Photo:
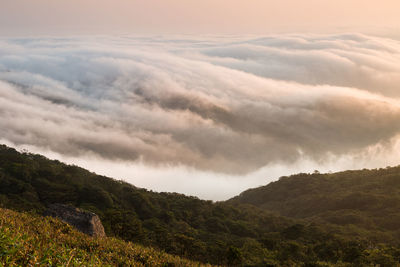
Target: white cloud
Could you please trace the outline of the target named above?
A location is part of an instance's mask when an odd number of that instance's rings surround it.
[[[175,190],[166,182],[162,182],[162,173],[179,185],[177,191],[200,195],[207,198],[222,199],[247,187],[262,184],[265,178],[318,168],[328,170],[356,167],[377,167],[376,162],[395,164],[400,128],[400,106],[398,85],[400,81],[400,43],[393,40],[355,34],[330,36],[305,35],[275,36],[260,38],[211,38],[206,39],[174,38],[120,38],[6,39],[0,40],[0,135],[3,141],[20,147],[25,146],[64,158],[70,162],[79,161],[88,167],[109,175],[126,176],[127,165],[139,173],[132,183],[147,187],[145,182],[137,176],[148,177],[147,186],[159,190]],[[206,193],[217,184],[230,188],[219,194],[220,190]],[[98,166],[109,166],[110,173]]]

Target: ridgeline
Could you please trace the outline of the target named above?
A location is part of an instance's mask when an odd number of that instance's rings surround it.
[[[32,216],[37,219],[50,204],[63,203],[94,212],[100,217],[107,235],[117,242],[128,242],[154,248],[148,251],[162,251],[198,262],[234,266],[363,266],[368,265],[395,266],[399,263],[400,251],[398,241],[399,209],[400,168],[355,171],[330,174],[301,174],[283,178],[264,187],[252,189],[229,201],[216,203],[174,193],[157,193],[136,187],[127,183],[98,175],[76,166],[67,165],[35,154],[19,152],[3,145],[0,149],[0,206],[24,213],[1,210],[0,217],[10,214],[17,217]],[[96,254],[96,258],[81,258],[105,263],[117,266],[121,261]],[[188,266],[177,261],[163,266]],[[128,264],[136,259],[125,258]],[[5,245],[0,242],[0,249],[4,250]],[[55,220],[48,218],[50,224]],[[4,253],[0,258],[4,262]],[[28,237],[34,232],[28,232]]]

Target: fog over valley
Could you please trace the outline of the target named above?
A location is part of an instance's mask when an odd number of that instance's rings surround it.
[[[128,181],[134,185],[160,191],[172,191],[198,196],[205,199],[222,200],[233,196],[248,188],[265,184],[284,175],[300,172],[312,172],[316,169],[323,172],[360,168],[375,168],[399,164],[400,140],[400,41],[393,39],[355,33],[330,35],[308,34],[287,34],[256,36],[155,36],[32,38],[0,38],[0,139],[1,143],[79,165],[97,173]]]

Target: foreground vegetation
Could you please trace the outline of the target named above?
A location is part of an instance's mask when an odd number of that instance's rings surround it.
[[[112,266],[202,266],[200,264],[161,252],[157,250],[144,247],[112,238],[92,238],[75,230],[70,226],[56,219],[29,214],[16,212],[4,209],[0,209],[0,266]]]
[[[302,182],[285,183],[286,189],[278,190],[274,196],[282,196],[269,206],[261,204],[268,197],[263,193],[255,195],[260,202],[252,201],[248,191],[232,201],[216,203],[173,193],[157,193],[138,188],[124,182],[97,175],[81,168],[50,160],[42,156],[28,153],[21,153],[5,146],[0,146],[0,204],[5,208],[39,214],[51,203],[63,203],[93,211],[99,215],[104,225],[107,235],[146,246],[152,246],[174,255],[205,263],[234,266],[371,266],[378,264],[382,266],[396,266],[400,259],[400,251],[395,240],[388,238],[372,239],[371,232],[381,236],[390,235],[395,231],[384,228],[368,229],[357,223],[345,226],[322,220],[310,220],[317,214],[311,213],[316,207],[306,202],[301,202],[307,207],[296,206],[299,210],[312,215],[302,217],[280,211],[274,205],[296,212],[296,208],[291,209],[289,204],[291,197],[295,198],[306,192],[318,194],[318,184],[312,190]],[[130,258],[120,260],[98,256],[98,258],[83,259],[88,262],[97,260],[107,263],[117,264]],[[293,217],[287,218],[272,214],[270,211]],[[317,180],[320,174],[304,176]],[[125,243],[112,239],[106,239],[121,244],[122,248]],[[310,201],[317,195],[311,195],[304,201]],[[70,255],[68,250],[63,255],[64,259]],[[284,183],[288,178],[282,178],[280,182]],[[338,200],[345,195],[337,194]],[[332,186],[327,191],[336,189]],[[77,252],[83,247],[76,247]],[[321,200],[316,197],[315,203]],[[322,189],[323,194],[328,194]],[[385,218],[383,213],[380,218]]]

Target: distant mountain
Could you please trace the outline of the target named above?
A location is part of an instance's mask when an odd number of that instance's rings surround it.
[[[346,210],[374,222],[373,227],[380,227],[380,220],[367,217],[366,209],[365,198],[356,191],[354,197],[349,189],[350,184],[356,184],[359,179],[342,180],[337,177],[338,185],[323,181],[343,174],[323,175],[318,174],[310,175],[303,174],[283,179],[266,187],[251,190],[227,202],[217,202],[207,201],[174,193],[157,193],[138,188],[128,183],[97,175],[76,166],[72,166],[31,153],[22,153],[3,145],[0,149],[0,206],[9,209],[32,212],[41,215],[48,205],[55,203],[69,204],[98,214],[104,226],[107,235],[147,246],[151,246],[182,257],[206,263],[234,266],[343,266],[381,264],[381,266],[392,266],[399,262],[400,250],[392,239],[380,236],[396,233],[397,229],[391,227],[370,230],[362,224],[353,224],[348,229],[321,215],[327,212],[325,203],[340,203],[337,209],[327,210],[332,212]],[[379,190],[371,195],[376,195],[384,213],[395,215],[397,206],[391,207],[394,196],[387,196]],[[375,180],[371,188],[372,192],[382,183],[397,182],[397,177],[390,180]],[[375,232],[386,244],[379,244],[378,240],[370,239]],[[325,195],[328,200],[337,194],[337,201],[322,201]],[[373,211],[377,216],[379,210],[376,206]],[[285,218],[278,214],[294,217]],[[389,203],[383,202],[390,197]],[[341,219],[340,213],[335,218]]]
[[[268,211],[274,212],[279,215],[294,218],[304,219],[310,222],[326,225],[331,224],[341,227],[341,231],[351,232],[378,242],[388,242],[398,244],[400,239],[400,167],[390,167],[382,169],[349,171],[325,174],[316,173],[310,174],[299,174],[288,177],[282,177],[277,181],[261,187],[248,190],[227,202],[231,204],[250,204]]]

